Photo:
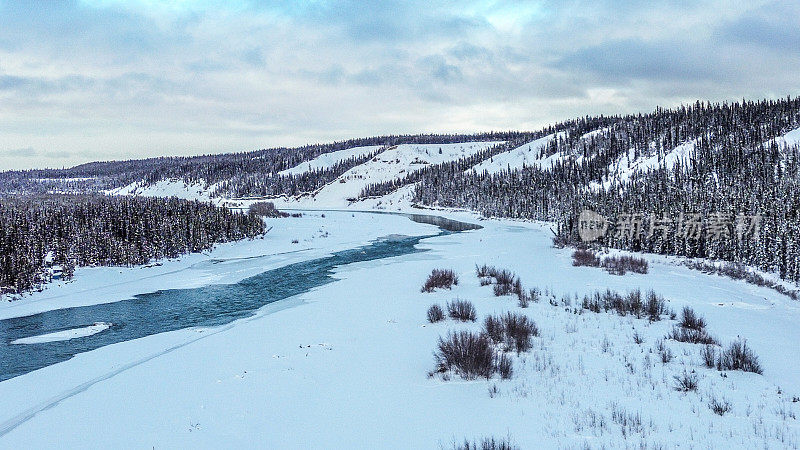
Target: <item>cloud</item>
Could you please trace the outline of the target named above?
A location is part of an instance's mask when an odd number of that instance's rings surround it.
[[[756,9],[746,16],[739,17],[720,27],[718,40],[757,46],[769,50],[778,50],[785,53],[787,57],[797,58],[800,54],[800,4],[793,1],[776,1]]]
[[[600,45],[583,48],[565,56],[556,63],[555,67],[569,70],[588,71],[600,76],[603,81],[656,80],[662,81],[675,80],[707,80],[717,77],[729,76],[731,74],[723,72],[713,56],[709,57],[708,48],[699,48],[694,42],[673,40],[654,42],[646,42],[626,39],[607,42]]]
[[[104,159],[235,151],[389,133],[463,132],[493,129],[530,129],[578,115],[638,112],[698,99],[719,100],[800,94],[795,77],[799,69],[797,7],[793,3],[758,0],[737,3],[721,0],[648,2],[599,0],[467,0],[457,3],[444,0],[375,2],[318,0],[155,2],[147,0],[77,0],[61,2],[0,1],[0,149],[61,149],[64,165]],[[56,153],[39,150],[39,157],[3,156],[3,168],[53,163]]]
[[[26,158],[33,157],[37,156],[37,152],[31,147],[24,148],[19,148],[4,150],[0,150],[0,156],[7,157],[17,157]]]

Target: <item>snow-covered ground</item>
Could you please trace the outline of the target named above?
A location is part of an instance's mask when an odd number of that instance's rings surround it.
[[[366,156],[379,150],[383,146],[363,146],[348,149],[325,153],[311,160],[302,163],[294,167],[279,172],[280,175],[296,175],[316,170],[325,169],[330,168],[339,163],[351,158]]]
[[[571,266],[570,251],[552,248],[546,225],[484,219],[483,229],[424,240],[421,246],[431,251],[340,267],[335,274],[338,281],[260,309],[257,315],[219,328],[181,330],[108,346],[0,384],[0,448],[435,448],[468,438],[508,436],[523,448],[645,447],[742,448],[797,447],[800,385],[799,304],[771,290],[654,261],[647,275],[612,276],[601,270]],[[725,344],[741,335],[761,358],[764,375],[716,371],[702,367],[698,346],[665,341],[676,357],[664,365],[654,349],[675,322],[665,320],[656,323],[604,313],[576,312],[576,304],[565,305],[561,296],[609,288],[624,292],[632,288],[653,289],[665,296],[675,311],[688,304],[707,319],[709,331]],[[478,330],[485,315],[509,311],[528,315],[542,330],[531,352],[513,356],[514,374],[510,380],[444,380],[428,377],[438,337],[452,330]],[[366,237],[389,233],[414,234],[431,230],[399,216],[328,213],[274,224],[275,253],[283,250],[280,243],[291,236],[308,237],[298,227],[308,219],[308,232],[331,220],[330,231]],[[485,263],[516,271],[527,288],[537,287],[555,294],[522,310],[512,297],[493,297],[491,287],[480,286],[473,267]],[[477,308],[479,323],[426,323],[425,313],[431,303],[443,304],[455,298],[471,300]],[[453,268],[461,280],[453,290],[420,293],[420,286],[432,268]],[[699,376],[698,392],[675,392],[673,376],[686,371]],[[261,254],[268,244],[254,241],[227,248],[227,256]],[[713,399],[730,403],[731,411],[719,417],[708,406]],[[469,213],[446,213],[453,218],[477,220]],[[164,266],[136,270],[158,273]]]

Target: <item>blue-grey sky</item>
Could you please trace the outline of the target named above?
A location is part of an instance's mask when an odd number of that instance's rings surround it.
[[[532,129],[573,116],[651,111],[656,105],[671,106],[696,100],[724,100],[770,98],[800,95],[800,3],[793,1],[612,0],[310,1],[159,1],[147,0],[20,1],[0,0],[0,169],[68,166],[87,161],[237,151],[392,133],[469,132],[499,129]]]

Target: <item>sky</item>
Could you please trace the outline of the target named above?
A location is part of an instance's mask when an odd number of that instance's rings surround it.
[[[149,0],[20,1],[0,0],[0,170],[40,167],[67,167],[88,161],[231,152],[397,133],[474,132],[493,130],[533,130],[558,121],[586,115],[649,112],[657,106],[670,107],[699,100],[726,101],[800,96],[800,1],[615,0],[377,1],[159,1]]]

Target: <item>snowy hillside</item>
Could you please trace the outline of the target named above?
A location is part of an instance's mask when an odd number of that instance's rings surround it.
[[[213,188],[205,188],[202,183],[189,184],[181,180],[161,180],[151,185],[144,186],[139,181],[126,186],[106,191],[110,195],[130,195],[146,197],[175,197],[188,200],[198,200],[207,201],[212,200],[211,193]]]
[[[790,146],[800,145],[800,128],[791,131],[782,136],[775,139],[776,143],[782,148]]]
[[[337,164],[353,157],[366,156],[380,149],[381,146],[376,145],[374,146],[365,146],[336,151],[322,154],[315,158],[288,169],[278,172],[281,175],[295,175],[311,171],[330,168]]]
[[[469,156],[500,143],[498,142],[467,142],[454,144],[404,144],[389,148],[371,160],[349,170],[314,194],[297,198],[285,198],[275,199],[277,205],[282,206],[318,208],[337,208],[346,207],[358,198],[363,188],[371,184],[400,179],[408,174],[430,165],[455,160]]]
[[[496,173],[506,170],[510,170],[519,169],[525,166],[537,166],[545,169],[551,165],[551,161],[547,158],[542,158],[542,153],[546,148],[548,143],[558,136],[557,134],[552,134],[533,141],[507,152],[502,153],[478,164],[471,169],[472,170],[479,173],[485,171],[489,173]]]

